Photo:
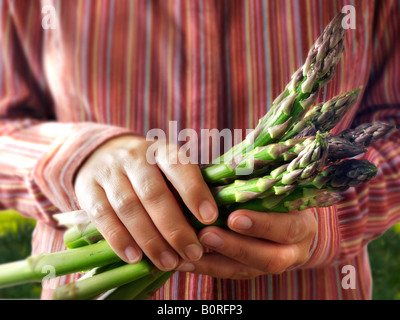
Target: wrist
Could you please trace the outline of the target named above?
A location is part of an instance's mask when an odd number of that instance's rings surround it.
[[[79,123],[68,126],[68,132],[63,133],[63,136],[55,140],[52,147],[39,161],[34,170],[34,178],[41,191],[52,203],[55,206],[61,211],[68,211],[80,209],[74,190],[73,182],[76,174],[83,163],[97,148],[106,142],[115,137],[134,133],[126,129],[118,127],[100,124],[90,123]]]

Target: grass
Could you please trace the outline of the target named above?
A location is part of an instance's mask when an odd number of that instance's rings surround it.
[[[400,300],[400,222],[390,229],[382,236],[371,242],[368,247],[373,278],[373,296],[374,300]]]
[[[16,211],[10,210],[0,212],[0,264],[23,259],[30,255],[31,251],[31,238],[33,230],[35,226],[35,221],[21,216]],[[18,286],[0,289],[0,299],[39,299],[41,291],[41,284],[26,284]]]
[[[387,231],[384,235],[370,243],[368,247],[373,277],[373,300],[400,300],[400,222]],[[0,212],[0,264],[23,259],[30,255],[31,249],[31,236],[35,225],[35,221],[23,217],[13,210]],[[14,287],[0,289],[0,299],[39,299],[41,291],[41,284],[27,284]]]

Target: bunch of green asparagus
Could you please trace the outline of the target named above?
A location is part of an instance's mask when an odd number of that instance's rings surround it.
[[[323,103],[315,104],[321,89],[332,79],[344,49],[345,32],[341,24],[344,14],[339,14],[330,23],[310,50],[304,65],[295,72],[285,89],[273,103],[267,114],[261,119],[256,127],[244,140],[207,166],[202,169],[203,176],[212,191],[220,210],[216,224],[225,228],[228,215],[237,209],[247,209],[265,212],[276,212],[289,213],[296,210],[331,206],[342,200],[341,193],[351,187],[357,187],[369,181],[377,175],[377,168],[373,163],[357,157],[367,152],[370,145],[387,134],[393,128],[388,124],[377,122],[346,130],[336,135],[330,133],[357,101],[360,93],[360,88],[341,94]],[[174,273],[160,271],[146,258],[134,265],[124,263],[113,251],[83,211],[55,215],[61,227],[67,228],[63,238],[68,250],[49,254],[43,254],[0,266],[0,287],[42,280],[49,265],[57,276],[86,271],[85,275],[77,281],[55,288],[53,299],[148,299]],[[184,210],[194,227],[200,229],[205,226],[200,224],[183,204]]]

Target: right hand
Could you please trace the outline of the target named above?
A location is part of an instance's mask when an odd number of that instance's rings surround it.
[[[132,135],[114,138],[98,148],[84,163],[77,173],[75,181],[75,191],[81,208],[87,212],[91,220],[120,258],[128,263],[136,263],[141,260],[143,253],[152,261],[157,268],[164,271],[176,269],[183,261],[197,261],[202,257],[203,249],[193,228],[183,214],[178,202],[169,188],[162,174],[169,180],[189,209],[200,222],[207,225],[217,220],[218,210],[213,197],[202,176],[199,167],[194,164],[169,164],[167,152],[159,151],[157,157],[157,164],[150,164],[146,159],[147,148],[154,142],[147,141],[142,137]]]

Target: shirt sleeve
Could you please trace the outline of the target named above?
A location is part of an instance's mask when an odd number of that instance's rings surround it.
[[[56,121],[51,100],[47,92],[41,65],[43,32],[40,23],[34,32],[28,32],[35,37],[29,39],[24,35],[25,21],[34,16],[41,17],[40,6],[30,6],[31,1],[0,1],[0,43],[2,43],[0,51],[0,209],[9,208],[17,210],[22,214],[53,225],[52,214],[63,211],[76,210],[78,206],[73,187],[74,176],[83,161],[100,145],[111,138],[125,134],[132,134],[128,130],[114,126],[92,123],[62,123]],[[30,10],[36,10],[33,14]]]
[[[385,5],[381,4],[376,5],[372,47],[373,51],[371,72],[369,80],[351,126],[355,127],[360,124],[381,121],[392,124],[394,129],[387,137],[371,145],[368,152],[361,157],[367,159],[378,167],[378,172],[375,178],[368,183],[357,188],[351,188],[342,194],[344,199],[334,207],[316,210],[319,230],[310,251],[310,257],[305,266],[312,267],[333,263],[356,256],[371,241],[380,236],[395,223],[400,221],[400,92],[399,88],[400,44],[397,39],[400,31],[400,22],[399,15],[400,9],[398,1],[386,1]]]

